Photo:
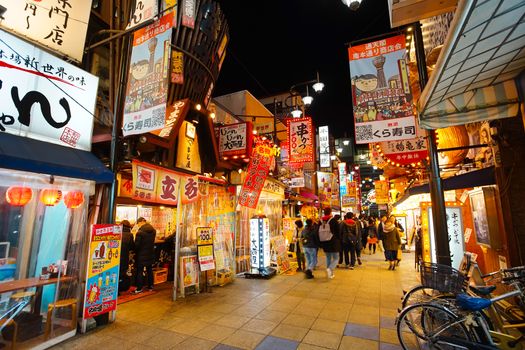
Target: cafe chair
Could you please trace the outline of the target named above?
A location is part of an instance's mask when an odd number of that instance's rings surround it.
[[[72,313],[70,326],[71,330],[76,329],[77,325],[77,299],[73,298],[67,299],[59,300],[54,303],[49,303],[48,308],[46,323],[45,336],[46,341],[49,337],[51,332],[51,328],[52,320],[51,320],[54,309],[58,309],[62,308],[71,307],[71,313]]]
[[[18,326],[16,322],[12,319],[1,319],[0,322],[0,328],[2,329],[5,327],[9,326],[13,326],[13,330],[11,342],[11,349],[16,349],[16,342],[18,334]]]

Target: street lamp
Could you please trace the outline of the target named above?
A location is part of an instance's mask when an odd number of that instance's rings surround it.
[[[342,0],[343,3],[348,6],[351,10],[356,11],[360,6],[362,0]]]

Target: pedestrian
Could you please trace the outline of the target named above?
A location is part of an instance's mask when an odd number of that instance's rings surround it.
[[[156,231],[151,224],[147,223],[145,218],[139,217],[136,223],[139,228],[135,238],[135,250],[136,254],[135,257],[137,269],[136,274],[136,289],[132,294],[138,294],[143,292],[143,277],[144,269],[146,270],[147,280],[147,289],[151,291],[153,288],[153,277],[152,266],[155,261],[155,255],[154,244],[156,235]]]
[[[399,232],[395,225],[395,217],[391,216],[386,222],[383,226],[383,244],[385,251],[385,255],[389,263],[389,270],[395,270],[396,266],[398,250],[401,244]]]
[[[331,212],[331,208],[326,208],[322,211],[324,215],[321,218],[321,222],[318,229],[320,244],[321,247],[324,251],[326,256],[326,265],[327,277],[332,280],[335,276],[334,271],[339,259],[339,253],[341,245],[338,225],[339,215],[332,217]]]
[[[305,228],[302,231],[301,237],[303,246],[304,253],[306,257],[306,261],[307,263],[305,272],[306,278],[310,279],[314,278],[313,271],[317,264],[317,252],[319,247],[319,243],[318,226],[314,224],[313,219],[307,219]]]
[[[357,222],[353,218],[353,213],[347,212],[344,217],[344,220],[341,222],[340,227],[343,254],[339,257],[339,264],[342,264],[344,256],[345,267],[350,269],[354,269],[356,261],[356,255],[358,247],[358,226]]]
[[[370,218],[368,224],[367,230],[368,234],[367,243],[368,245],[369,255],[371,255],[373,249],[373,254],[377,253],[376,252],[376,248],[378,240],[377,235],[377,229],[375,225],[375,220],[372,218]]]
[[[134,240],[133,235],[131,232],[131,225],[128,220],[124,220],[120,223],[123,227],[122,232],[122,237],[120,257],[119,278],[118,293],[123,292],[128,290],[130,286],[130,277],[129,266],[130,254],[134,249]]]
[[[362,224],[363,228],[361,236],[361,246],[363,250],[366,250],[368,239],[368,228],[370,220],[372,220],[372,218],[367,218],[366,214],[365,216],[363,216]]]
[[[380,251],[384,251],[385,250],[383,246],[383,239],[384,233],[383,228],[385,223],[387,219],[387,217],[386,215],[382,215],[378,224],[377,230],[378,240],[378,247]],[[387,261],[386,254],[385,255],[385,261]]]
[[[301,248],[302,245],[301,240],[301,234],[303,230],[303,223],[301,219],[295,221],[296,228],[295,229],[293,237],[293,242],[295,245],[295,250],[298,266],[297,272],[298,271],[303,271],[306,269],[305,265],[305,258]]]

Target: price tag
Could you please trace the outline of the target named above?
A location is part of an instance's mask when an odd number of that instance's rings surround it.
[[[213,244],[213,232],[211,227],[198,227],[197,230],[197,243],[198,245],[202,245]]]

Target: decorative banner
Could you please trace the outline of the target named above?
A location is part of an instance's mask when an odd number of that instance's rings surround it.
[[[130,22],[126,29],[128,30],[134,28],[139,25],[147,21],[152,19],[158,15],[158,0],[142,0],[136,2],[136,5],[134,9],[130,18]]]
[[[195,23],[195,6],[196,8],[195,0],[182,0],[182,25],[189,28],[194,29]]]
[[[199,192],[198,185],[199,183],[198,176],[193,176],[195,177],[187,177],[183,178],[181,183],[183,187],[182,196],[182,203],[185,204],[192,203],[198,200],[199,198]]]
[[[259,143],[254,149],[247,172],[247,174],[239,195],[238,204],[244,206],[255,209],[258,203],[259,198],[272,163],[273,157],[275,152],[273,148]]]
[[[375,189],[375,200],[376,204],[388,204],[389,202],[389,186],[388,181],[374,181]]]
[[[2,102],[0,109],[0,132],[4,132],[69,147],[90,151],[93,125],[93,118],[98,86],[98,78],[1,30],[0,31],[0,74],[2,83],[0,87],[0,98]],[[10,8],[18,6],[13,4],[25,4],[25,2],[10,2],[8,6],[3,0],[2,4]],[[28,7],[37,6],[27,4]]]
[[[157,169],[156,172],[157,181],[156,192],[157,196],[155,202],[157,203],[170,205],[175,206],[178,204],[178,200],[179,188],[181,184],[183,177],[176,174],[171,171],[167,171],[162,169]]]
[[[412,97],[409,84],[405,58],[406,54],[405,35],[400,35],[369,43],[355,46],[348,48],[349,55],[352,87],[353,109],[355,121],[355,135],[357,144],[376,142],[410,139],[416,137],[416,124],[412,104]]]
[[[287,126],[289,145],[289,163],[300,163],[313,162],[314,136],[312,130],[312,120],[309,116],[304,118],[292,118],[287,120]]]
[[[184,84],[184,56],[183,52],[172,50],[171,65],[171,83],[176,84],[180,84],[180,85]]]
[[[176,167],[197,173],[201,173],[201,161],[200,157],[197,132],[194,124],[186,121],[184,121],[179,130],[177,152]]]
[[[247,122],[232,124],[219,127],[219,153],[220,157],[226,157],[244,155],[248,155],[248,151],[252,149],[252,141],[253,137],[252,128],[252,124]]]
[[[322,126],[318,128],[319,138],[319,142],[320,168],[329,168],[331,165],[330,155],[329,138],[329,126]]]
[[[61,1],[53,0],[23,1],[1,0],[0,5],[6,9],[0,22],[0,27],[14,32],[30,41],[34,41],[50,49],[51,52],[60,53],[69,57],[78,62],[82,62],[87,29],[91,11],[92,0],[75,0]],[[35,64],[32,68],[37,68],[35,61],[31,61],[30,65]],[[40,61],[42,69],[45,62]],[[41,56],[33,55],[40,60]],[[22,60],[26,60],[24,54]],[[70,74],[68,70],[66,75]]]
[[[347,181],[347,194],[352,197],[357,197],[357,182],[353,181]]]
[[[115,310],[118,290],[120,255],[120,247],[122,236],[122,225],[99,224],[91,226],[91,231],[87,271],[87,278],[84,296],[84,318],[90,318]]]
[[[169,83],[168,79],[169,68],[166,63],[172,49],[166,50],[166,43],[171,41],[171,29],[175,22],[174,12],[169,12],[162,17],[153,24],[138,30],[134,34],[133,48],[126,92],[125,106],[123,120],[123,135],[125,136],[143,133],[161,129],[165,126],[166,103]]]

